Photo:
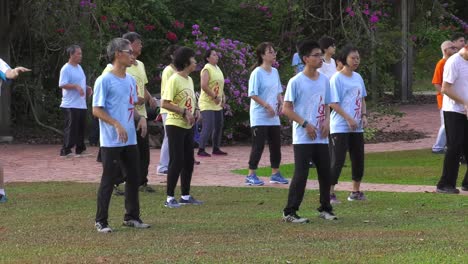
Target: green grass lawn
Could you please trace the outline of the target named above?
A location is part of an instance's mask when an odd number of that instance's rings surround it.
[[[150,229],[138,230],[122,227],[123,207],[123,198],[113,196],[109,221],[115,232],[110,234],[98,234],[93,227],[96,202],[97,184],[61,183],[13,183],[6,185],[10,201],[0,205],[0,263],[234,263],[462,263],[468,259],[467,221],[468,209],[468,196],[440,195],[432,193],[390,193],[368,192],[368,202],[346,202],[334,207],[339,221],[325,221],[317,217],[317,191],[307,191],[300,214],[311,219],[311,223],[302,225],[286,224],[281,222],[281,211],[286,202],[287,190],[270,188],[243,188],[195,187],[192,192],[197,198],[206,201],[206,205],[169,209],[161,206],[165,197],[162,186],[157,186],[157,194],[141,194],[142,219],[154,226]],[[337,193],[344,200],[346,193]]]
[[[395,152],[371,153],[365,155],[365,169],[363,182],[374,183],[404,184],[413,185],[436,185],[441,175],[443,163],[444,155],[436,154],[432,154],[430,149],[424,150],[403,151]],[[351,181],[351,165],[348,157],[341,174],[340,181]],[[294,164],[284,164],[279,167],[284,177],[292,178],[294,171]],[[258,168],[257,175],[262,176],[269,176],[272,170],[268,167]],[[461,165],[458,180],[458,186],[460,186],[466,171],[466,165]],[[309,179],[317,179],[316,169],[309,170]],[[245,175],[247,174],[247,169],[236,170],[233,172]]]

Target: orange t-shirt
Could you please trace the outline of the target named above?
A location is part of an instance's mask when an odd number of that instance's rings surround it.
[[[446,60],[445,58],[440,59],[436,65],[432,81],[432,84],[437,84],[442,85],[443,81],[443,73]],[[442,107],[443,95],[439,92],[437,92],[437,97],[438,109],[441,109]]]

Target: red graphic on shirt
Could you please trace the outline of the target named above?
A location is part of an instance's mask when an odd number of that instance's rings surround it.
[[[129,114],[128,122],[133,118],[134,112],[134,105],[133,90],[133,86],[130,85],[130,94],[129,105],[132,106],[128,108]]]
[[[187,95],[189,94],[185,95],[187,96],[187,99],[185,103],[185,106],[189,112],[192,112],[192,98]]]
[[[354,112],[355,110],[354,118],[355,120],[360,119],[361,115],[361,107],[362,103],[361,96],[361,91],[359,90],[358,89],[358,93],[355,100],[355,105]]]
[[[320,98],[319,105],[316,118],[317,122],[316,123],[316,127],[319,128],[324,121],[326,117],[325,114],[325,104],[323,102],[323,98],[321,95]]]

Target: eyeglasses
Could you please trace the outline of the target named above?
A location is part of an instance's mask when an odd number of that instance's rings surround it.
[[[121,52],[124,52],[130,55],[133,55],[134,54],[133,50],[127,50],[129,49],[125,50],[121,50]]]
[[[320,58],[324,55],[321,53],[317,53],[319,54],[313,54],[307,55],[307,57],[311,57],[312,56],[313,57]]]

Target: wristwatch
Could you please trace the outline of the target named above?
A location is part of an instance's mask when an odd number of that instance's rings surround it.
[[[306,128],[307,124],[308,124],[308,122],[306,119],[301,126],[304,128]]]

